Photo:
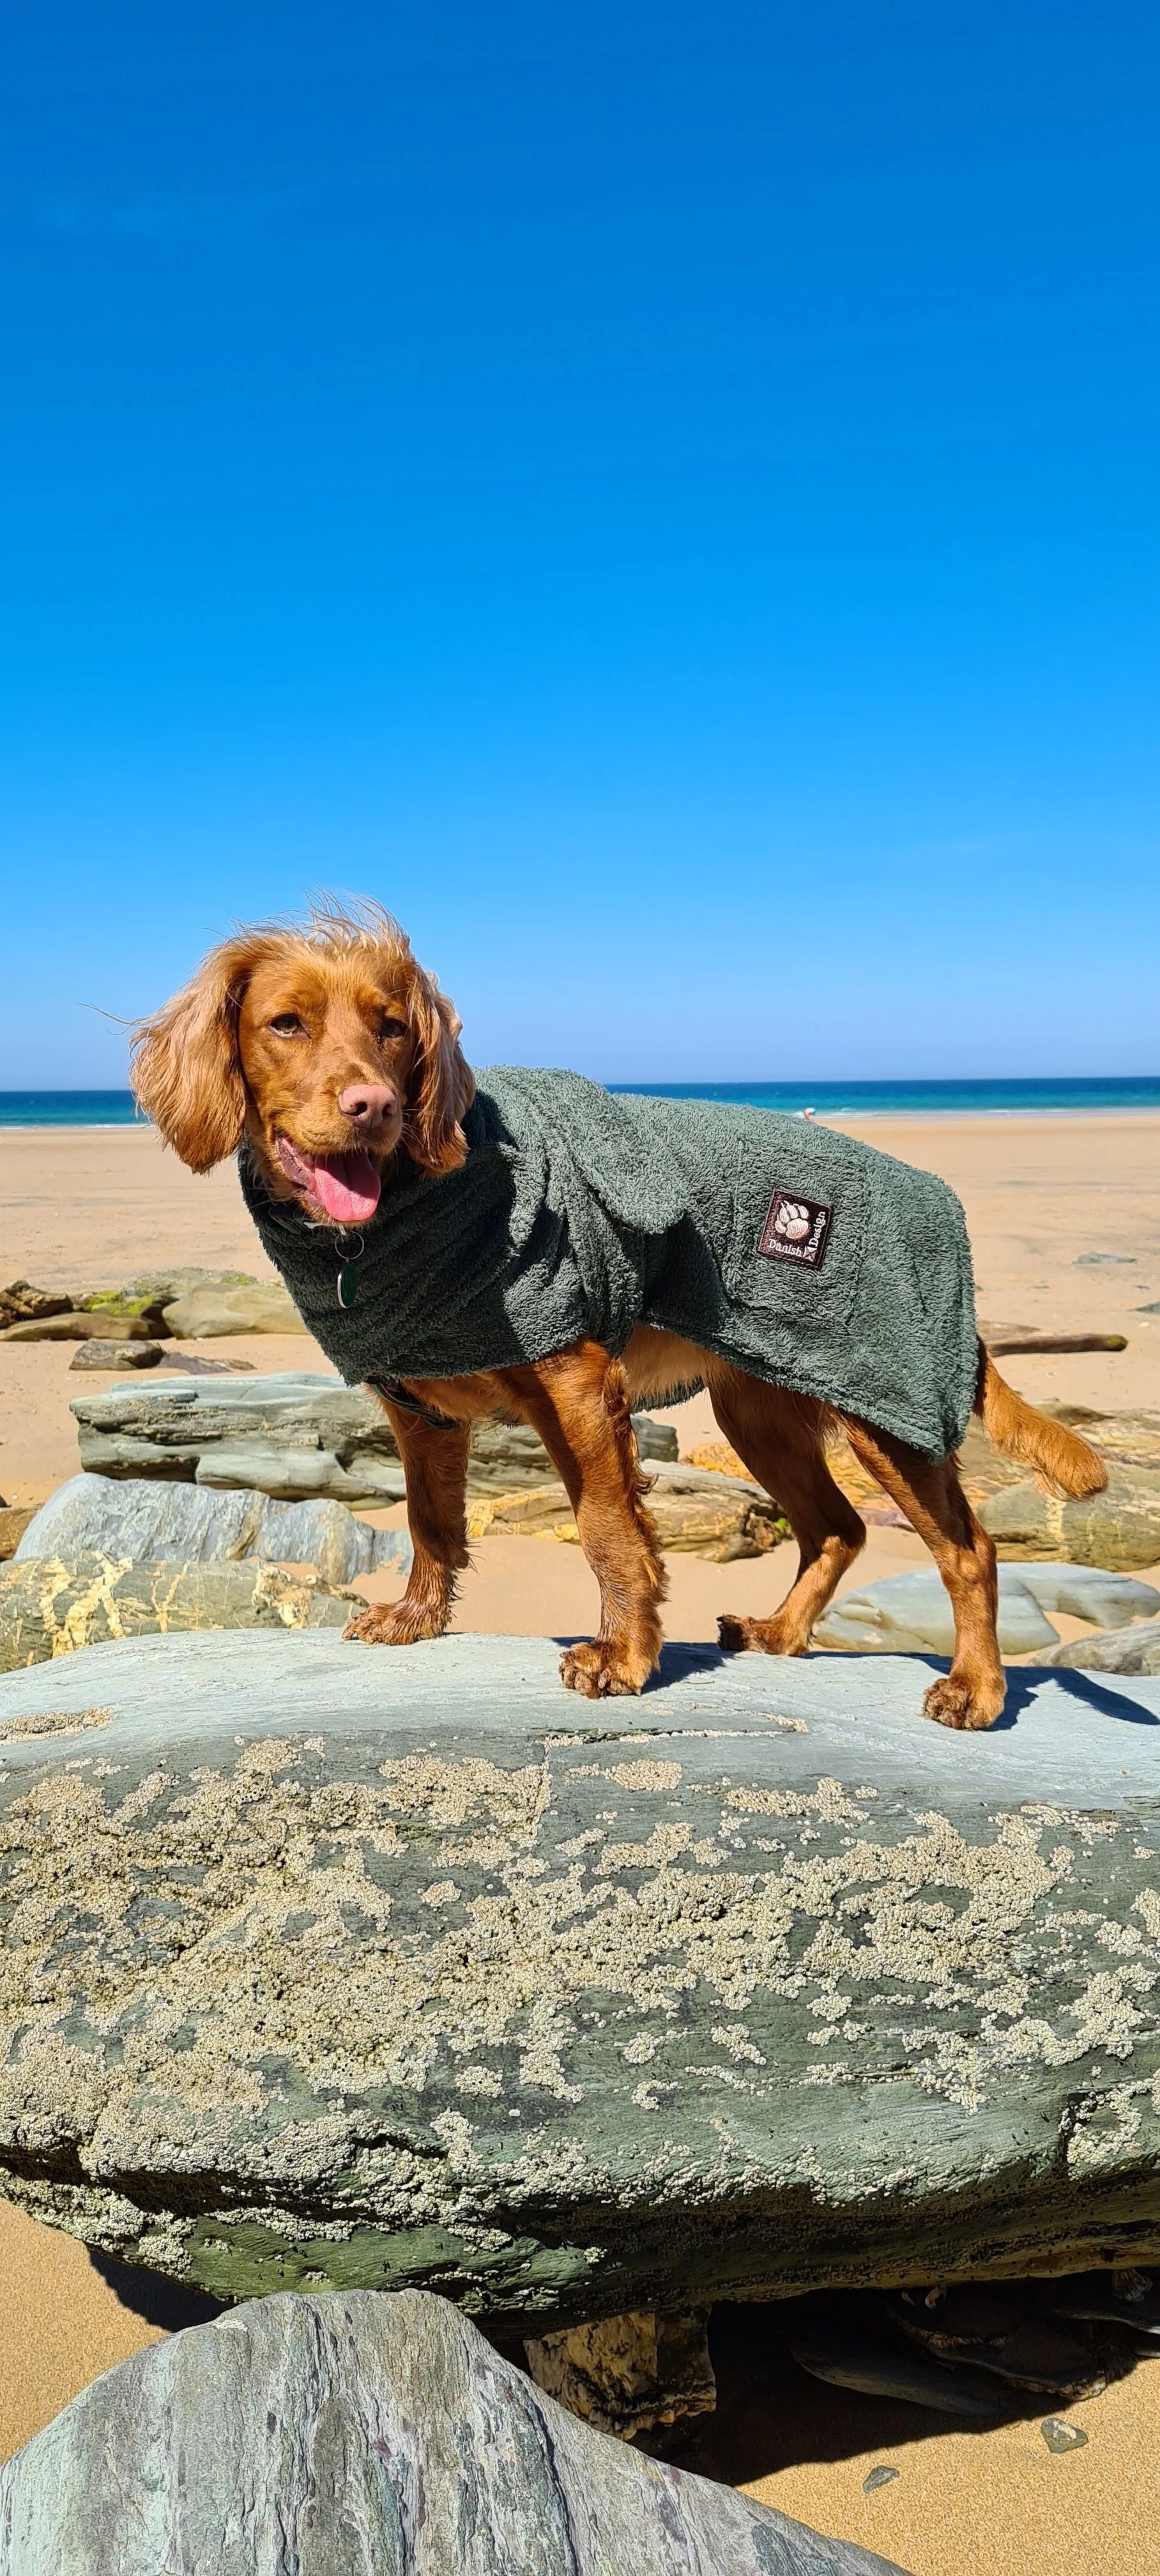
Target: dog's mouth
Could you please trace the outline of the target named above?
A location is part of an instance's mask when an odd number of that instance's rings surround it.
[[[307,1152],[293,1144],[286,1135],[278,1133],[274,1140],[279,1163],[289,1182],[332,1222],[341,1225],[356,1225],[367,1222],[377,1210],[381,1193],[381,1177],[369,1153],[364,1149],[320,1155]]]

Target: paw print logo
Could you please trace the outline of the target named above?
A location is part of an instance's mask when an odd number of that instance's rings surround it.
[[[790,1242],[797,1243],[805,1239],[810,1229],[810,1212],[804,1204],[785,1200],[777,1211],[774,1223],[774,1230],[777,1235]]]

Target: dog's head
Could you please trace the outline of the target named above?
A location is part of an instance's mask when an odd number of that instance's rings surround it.
[[[457,1043],[461,1022],[390,916],[370,905],[352,913],[321,907],[302,928],[261,927],[240,931],[212,952],[190,984],[134,1033],[132,1079],[137,1100],[189,1168],[204,1173],[234,1151],[245,1133],[271,1193],[338,1227],[366,1222],[377,1206],[387,1165],[400,1150],[427,1174],[443,1173],[462,1165],[467,1149],[460,1121],[474,1093],[473,1077]]]

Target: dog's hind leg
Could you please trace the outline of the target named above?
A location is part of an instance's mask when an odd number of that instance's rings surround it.
[[[714,1369],[707,1382],[717,1421],[749,1470],[776,1500],[792,1526],[799,1549],[798,1576],[780,1609],[766,1620],[725,1615],[718,1621],[720,1642],[727,1653],[748,1649],[793,1656],[806,1652],[813,1626],[826,1608],[836,1586],[865,1543],[865,1526],[828,1471],[824,1455],[825,1413],[815,1401],[773,1387],[735,1369]]]
[[[955,1627],[955,1650],[950,1674],[936,1681],[925,1694],[924,1714],[956,1730],[991,1727],[1003,1708],[1006,1684],[996,1633],[997,1605],[996,1551],[993,1542],[976,1519],[963,1492],[954,1457],[935,1465],[901,1442],[870,1426],[847,1419],[844,1427],[857,1456],[906,1515],[933,1555],[952,1603]]]

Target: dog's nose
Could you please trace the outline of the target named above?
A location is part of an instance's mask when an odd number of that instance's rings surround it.
[[[392,1116],[397,1108],[397,1099],[394,1091],[381,1083],[351,1084],[338,1096],[338,1108],[343,1115],[362,1128],[375,1129]]]

